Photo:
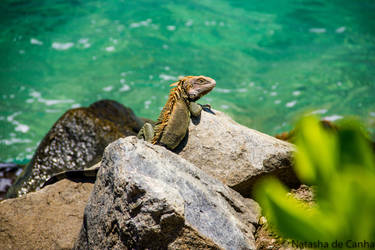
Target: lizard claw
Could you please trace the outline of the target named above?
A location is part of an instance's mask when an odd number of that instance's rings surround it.
[[[204,109],[212,110],[211,109],[211,105],[207,104],[205,104],[200,106]]]

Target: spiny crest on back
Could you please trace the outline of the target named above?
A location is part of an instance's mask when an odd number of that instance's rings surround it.
[[[178,100],[182,97],[186,97],[186,94],[184,89],[183,88],[183,83],[185,79],[186,78],[190,78],[190,76],[182,78],[180,78],[180,80],[170,85],[171,86],[177,86],[170,90],[170,93],[167,102],[163,108],[163,109],[157,121],[155,128],[155,133],[153,138],[151,142],[153,144],[157,143],[161,136],[164,130],[164,129],[167,125],[170,118],[172,111],[173,113],[173,108],[177,100]]]
[[[212,90],[216,85],[216,81],[213,79],[202,75],[200,76],[186,76],[181,78],[176,82],[169,85],[175,87],[171,89],[168,100],[163,109],[161,113],[155,126],[155,133],[153,138],[151,142],[154,144],[158,142],[163,135],[164,130],[170,121],[171,116],[174,111],[174,107],[176,106],[176,102],[181,99],[186,102],[188,107],[190,102],[194,102]]]

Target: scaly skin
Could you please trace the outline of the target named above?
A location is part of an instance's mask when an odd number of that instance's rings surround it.
[[[199,104],[195,103],[200,98],[211,91],[216,86],[216,82],[211,78],[203,76],[187,76],[182,78],[177,82],[170,86],[177,86],[170,90],[170,94],[168,100],[159,116],[154,128],[149,124],[145,124],[139,133],[137,138],[142,138],[154,144],[158,144],[172,150],[177,147],[186,135],[190,121],[190,115],[199,116],[201,112],[202,108]]]
[[[138,138],[142,138],[154,144],[162,145],[171,150],[175,149],[180,143],[186,135],[190,121],[190,116],[199,116],[202,110],[201,106],[195,102],[214,88],[216,84],[215,80],[204,76],[187,76],[180,79],[178,82],[171,84],[171,86],[175,86],[170,92],[168,100],[159,116],[154,128],[149,122],[144,124],[137,136]],[[95,182],[97,172],[100,167],[100,163],[88,169],[63,172],[53,176],[45,183],[43,187],[54,183],[62,179],[69,179],[75,181]]]

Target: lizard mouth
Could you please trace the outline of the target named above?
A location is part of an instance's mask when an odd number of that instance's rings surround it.
[[[216,81],[212,79],[208,85],[207,83],[203,89],[202,94],[202,96],[206,94],[212,90],[216,85]]]
[[[191,93],[188,94],[189,98],[191,101],[195,101],[197,100],[211,91],[216,85],[216,81],[214,80],[213,79],[210,83],[206,84],[199,89],[199,91],[195,91]]]
[[[216,81],[213,79],[212,78],[210,85],[214,86],[212,88],[216,86]]]

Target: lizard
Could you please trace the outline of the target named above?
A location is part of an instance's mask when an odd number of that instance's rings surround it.
[[[187,76],[181,78],[176,82],[169,86],[175,86],[171,90],[167,101],[159,116],[159,117],[154,127],[149,123],[145,123],[139,132],[137,136],[139,139],[143,139],[154,144],[159,144],[171,150],[175,149],[180,143],[186,135],[190,121],[190,116],[198,117],[202,110],[202,106],[196,103],[197,100],[211,91],[216,86],[216,82],[214,79],[204,76]]]
[[[200,116],[202,110],[202,106],[196,103],[197,100],[211,91],[216,86],[216,82],[214,79],[204,76],[186,76],[181,78],[176,82],[171,84],[174,88],[171,89],[168,99],[159,116],[157,121],[154,126],[147,122],[143,126],[138,133],[137,138],[166,147],[167,149],[172,150],[176,148],[184,138],[188,130],[191,116],[197,117]],[[53,176],[42,186],[44,187],[54,183],[62,179],[69,179],[73,181],[77,181],[94,182],[97,173],[100,167],[100,162],[89,168],[82,170],[66,171]],[[203,105],[203,107],[210,107],[209,105]]]

